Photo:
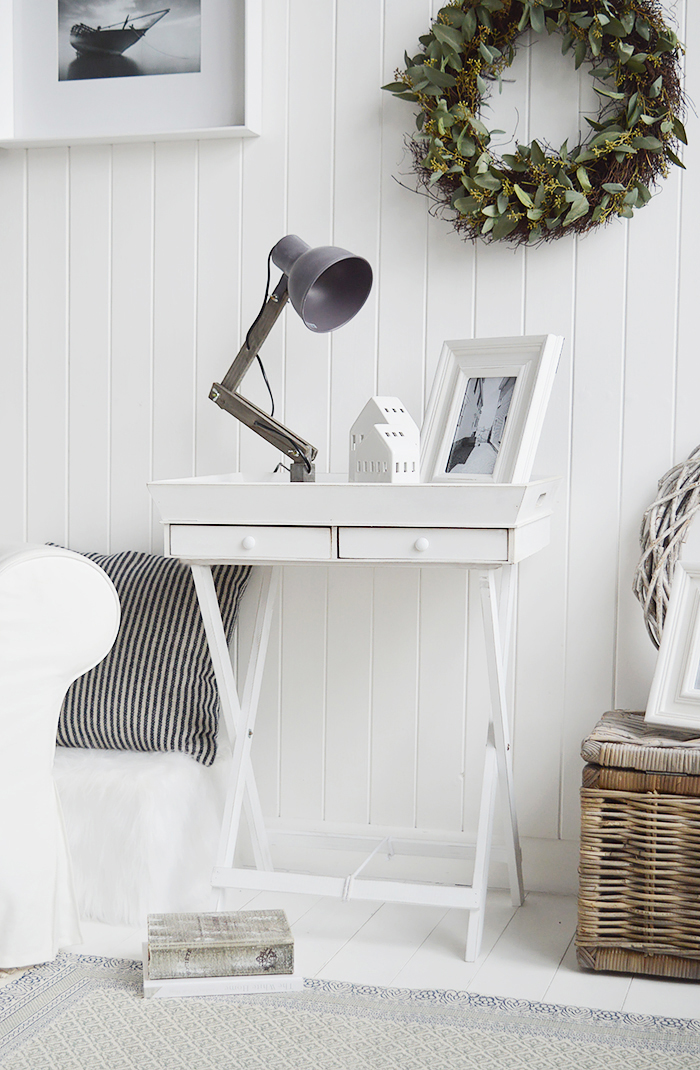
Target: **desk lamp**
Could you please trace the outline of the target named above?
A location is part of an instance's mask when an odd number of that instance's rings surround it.
[[[366,260],[338,247],[326,246],[311,248],[297,235],[287,235],[274,246],[268,257],[268,284],[263,305],[234,361],[221,382],[212,384],[209,398],[291,458],[291,481],[309,482],[315,479],[314,462],[318,450],[238,393],[238,387],[275,323],[288,299],[307,327],[317,333],[327,333],[345,324],[361,309],[369,294],[372,283],[372,269]],[[270,260],[284,273],[273,292],[268,298]]]

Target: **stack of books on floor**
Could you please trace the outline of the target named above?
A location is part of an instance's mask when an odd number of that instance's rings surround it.
[[[294,941],[285,913],[281,910],[167,914],[148,915],[148,942],[144,947],[144,997],[172,997],[295,991],[303,988],[303,978],[294,975]]]

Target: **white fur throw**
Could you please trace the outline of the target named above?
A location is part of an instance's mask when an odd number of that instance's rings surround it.
[[[80,916],[113,924],[144,925],[148,913],[214,910],[216,897],[210,883],[220,831],[231,752],[222,743],[213,766],[205,766],[185,754],[102,751],[57,746],[54,775],[64,815]]]

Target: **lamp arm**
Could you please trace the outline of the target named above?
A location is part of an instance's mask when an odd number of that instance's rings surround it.
[[[259,435],[289,457],[294,462],[304,462],[309,469],[317,454],[317,448],[299,437],[244,397],[227,389],[224,385],[214,383],[209,396],[220,407],[248,426]]]
[[[209,396],[217,405],[246,425],[292,460],[292,480],[314,480],[313,463],[318,449],[297,435],[238,393],[238,387],[288,301],[287,276],[283,275],[250,329],[240,350],[222,381],[212,385]]]
[[[288,301],[287,276],[283,275],[249,331],[243,344],[231,366],[222,380],[221,385],[227,390],[232,392],[236,390],[254,360]]]

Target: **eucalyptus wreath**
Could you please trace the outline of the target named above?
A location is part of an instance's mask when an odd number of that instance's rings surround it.
[[[415,135],[409,138],[415,173],[430,197],[434,214],[445,215],[462,238],[535,244],[573,232],[585,232],[646,205],[659,178],[667,176],[671,164],[684,167],[677,154],[679,141],[688,143],[681,117],[684,109],[680,69],[681,46],[674,31],[665,23],[658,0],[456,0],[441,8],[428,33],[418,38],[423,50],[412,57],[405,53],[405,70],[396,72],[396,81],[382,88],[418,106]],[[536,33],[561,34],[563,54],[572,54],[576,69],[587,63],[602,103],[596,119],[585,117],[591,129],[587,137],[570,149],[566,141],[557,151],[543,137],[517,146],[515,152],[499,156],[492,145],[493,135],[505,133],[487,129],[482,114],[488,97],[514,59],[518,40],[530,28]]]

